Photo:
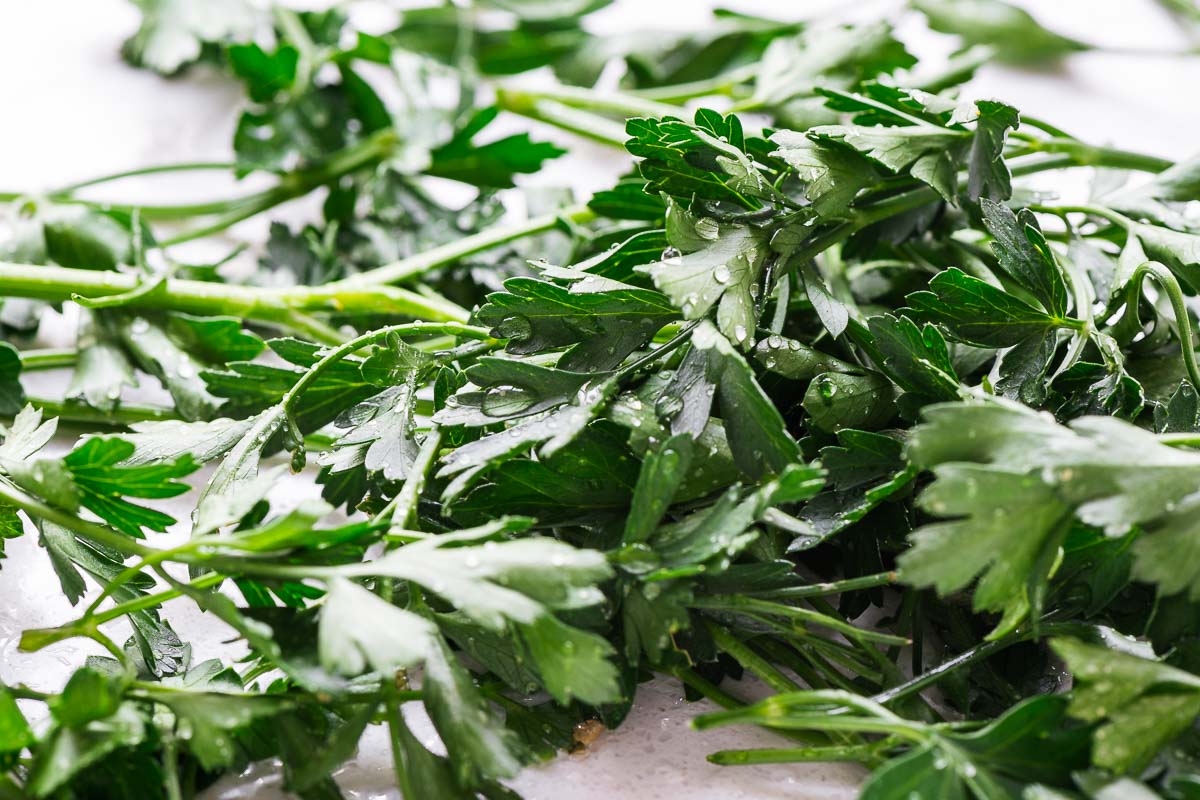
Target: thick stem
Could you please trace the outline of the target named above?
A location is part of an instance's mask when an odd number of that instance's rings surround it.
[[[503,109],[530,119],[546,123],[566,131],[595,141],[622,149],[627,138],[623,126],[607,118],[591,112],[569,106],[557,101],[533,96],[527,93],[513,90],[499,90],[496,97],[497,103]]]
[[[588,88],[559,85],[551,89],[520,90],[506,89],[505,92],[529,99],[542,99],[554,101],[570,107],[619,115],[625,117],[652,117],[677,116],[681,110],[676,106],[618,92],[606,92]]]
[[[1174,164],[1171,160],[1146,154],[1114,148],[1095,146],[1071,138],[1055,137],[1045,139],[1033,137],[1023,137],[1031,149],[1042,152],[1068,154],[1079,166],[1097,166],[1145,171],[1157,173],[1166,170]]]
[[[121,403],[111,409],[98,409],[81,402],[30,397],[27,401],[46,416],[56,417],[64,422],[93,424],[108,427],[122,428],[136,423],[152,421],[175,420],[180,418],[178,412],[173,408],[145,405]]]
[[[19,353],[22,371],[29,371],[43,369],[50,369],[73,366],[76,362],[79,353],[74,348],[64,348],[62,349],[34,349],[24,350]]]
[[[166,279],[162,290],[129,298],[128,307],[174,310],[204,315],[227,315],[255,321],[287,326],[290,314],[296,311],[335,312],[345,314],[394,314],[439,321],[466,321],[470,312],[443,298],[433,297],[394,287],[373,285],[368,281],[282,288],[255,287],[179,279]],[[73,297],[98,298],[131,292],[140,285],[140,277],[134,274],[39,265],[0,262],[0,295],[56,301],[69,300]]]
[[[878,743],[865,745],[788,748],[769,748],[746,750],[727,750],[715,752],[706,757],[709,762],[722,765],[746,765],[780,763],[816,763],[842,761],[869,763],[879,758],[881,748]]]

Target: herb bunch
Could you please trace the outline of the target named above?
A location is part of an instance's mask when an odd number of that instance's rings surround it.
[[[515,797],[504,778],[571,745],[579,724],[620,725],[642,680],[661,672],[726,709],[697,718],[698,727],[754,723],[780,732],[779,748],[713,753],[718,764],[852,760],[872,768],[864,798],[1193,797],[1200,780],[1200,551],[1196,519],[1200,406],[1190,300],[1200,288],[1200,227],[1185,203],[1200,198],[1200,165],[1098,146],[996,100],[959,101],[956,87],[989,60],[1042,61],[1088,47],[999,2],[917,2],[933,27],[962,39],[948,69],[927,73],[886,25],[795,24],[723,12],[702,35],[601,38],[579,25],[604,0],[493,0],[409,10],[387,34],[357,31],[342,12],[257,11],[237,1],[140,0],[144,23],[123,51],[131,62],[170,75],[203,60],[243,82],[247,96],[229,164],[157,165],[35,195],[7,194],[10,233],[0,257],[0,540],[36,535],[78,617],[22,634],[27,653],[76,637],[101,645],[57,692],[0,685],[0,797],[188,797],[249,762],[278,758],[287,790],[307,799],[341,797],[333,776],[370,725],[387,726],[399,788],[406,798]],[[565,150],[529,134],[489,135],[501,110],[622,147],[636,166],[584,201],[512,187]],[[136,174],[209,169],[273,175],[268,189],[202,204],[113,204],[86,199],[92,186]],[[177,248],[315,191],[323,194],[322,219],[297,229],[276,221],[253,271],[180,261]],[[183,597],[235,630],[248,654],[237,664],[197,661],[160,606]],[[77,347],[38,350],[34,334],[50,311],[76,308]],[[1030,188],[1078,167],[1094,168],[1091,200],[1079,204]],[[287,469],[312,477],[311,497],[275,508],[267,493]],[[34,397],[22,381],[39,369],[71,370],[64,397]],[[433,753],[409,730],[401,706],[422,703],[445,749]],[[475,187],[467,205],[444,204],[431,177]],[[154,502],[194,492],[191,519],[175,520]],[[731,681],[746,675],[776,692],[749,704]],[[162,405],[127,402],[130,386],[161,383]],[[533,89],[508,77],[539,68],[554,73],[554,87]],[[65,456],[46,449],[61,425],[83,430]],[[625,64],[619,88],[591,88],[606,63]],[[155,536],[180,523],[192,536],[168,549]],[[513,223],[504,214],[515,196],[534,214]]]

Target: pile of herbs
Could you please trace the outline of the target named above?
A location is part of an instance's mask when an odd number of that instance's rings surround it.
[[[9,193],[0,277],[0,538],[37,537],[78,617],[22,634],[26,653],[82,636],[107,652],[79,664],[59,692],[0,685],[0,798],[185,798],[256,760],[279,759],[286,789],[305,799],[341,796],[332,777],[370,725],[386,726],[405,798],[514,797],[504,779],[572,744],[576,725],[618,726],[655,672],[724,708],[696,725],[757,724],[780,732],[778,748],[713,753],[718,764],[852,760],[871,768],[864,798],[1197,797],[1200,781],[1200,413],[1191,303],[1200,286],[1200,225],[1185,203],[1200,198],[1200,165],[1098,146],[996,100],[959,102],[957,86],[987,61],[1045,62],[1088,47],[999,2],[920,0],[915,7],[962,48],[941,68],[926,71],[886,25],[783,22],[723,12],[698,34],[597,37],[579,22],[605,0],[487,0],[404,11],[391,31],[359,31],[344,13],[253,9],[239,1],[139,0],[144,21],[122,51],[130,62],[171,76],[203,62],[246,88],[230,164],[157,165],[33,195]],[[634,167],[589,198],[514,189],[517,177],[573,155],[536,135],[493,133],[501,110],[624,148]],[[269,175],[265,190],[188,205],[101,203],[98,183],[183,169]],[[177,248],[310,193],[322,197],[321,220],[299,227],[276,221],[251,270],[183,261]],[[161,605],[178,597],[224,622],[246,646],[240,662],[196,661]],[[35,331],[61,311],[79,330],[73,349],[38,349]],[[304,500],[272,504],[267,494],[289,468],[313,484]],[[423,703],[445,750],[426,749],[400,710]],[[64,396],[34,396],[31,372],[70,369]],[[470,187],[465,206],[442,201],[433,179]],[[738,697],[743,676],[776,692],[757,704]],[[193,512],[176,521],[155,501],[187,495]],[[129,400],[134,385],[162,385],[159,405]],[[1087,202],[1066,202],[1057,188],[1090,179]],[[191,530],[181,545],[155,542],[172,525]],[[56,435],[78,437],[62,456],[45,449]],[[510,77],[537,69],[540,85]]]

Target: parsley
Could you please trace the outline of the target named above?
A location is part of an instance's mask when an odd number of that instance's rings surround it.
[[[1190,297],[1200,288],[1197,163],[1096,146],[992,99],[960,104],[951,90],[988,60],[1038,63],[1090,47],[997,0],[913,2],[932,28],[959,39],[948,72],[928,78],[888,24],[793,23],[723,12],[698,34],[608,37],[579,22],[604,0],[446,4],[398,11],[394,29],[359,30],[345,13],[163,0],[139,2],[143,24],[123,48],[129,61],[167,75],[204,61],[246,93],[228,163],[157,165],[32,195],[3,194],[10,236],[0,248],[0,544],[32,535],[76,612],[48,627],[23,626],[22,651],[87,637],[107,654],[80,662],[58,692],[0,685],[0,797],[188,797],[254,761],[277,759],[286,789],[303,797],[340,797],[334,777],[372,725],[387,728],[399,788],[408,798],[512,797],[503,780],[570,745],[576,725],[620,725],[652,671],[725,708],[696,718],[697,727],[752,723],[780,733],[779,747],[712,754],[718,764],[852,760],[869,767],[863,797],[1186,797],[1200,779],[1199,506],[1200,388]],[[90,199],[120,177],[191,170],[257,173],[266,189],[199,204],[107,203]],[[319,191],[320,216],[295,229],[273,220],[265,246],[210,265],[183,262],[176,247]],[[571,164],[570,133],[619,147],[633,161],[587,198],[527,185],[554,158]],[[1085,205],[1045,200],[1023,181],[1079,165],[1148,173],[1123,185],[1102,173]],[[172,625],[179,602],[220,618],[247,650],[237,664],[192,659],[209,646]],[[79,306],[75,345],[50,351],[29,344],[49,308]],[[431,750],[408,729],[401,705],[422,703],[443,746]],[[273,488],[290,468],[310,493],[284,508]],[[38,395],[31,373],[62,371],[60,395]],[[609,62],[625,67],[614,92],[590,88]],[[520,128],[522,116],[562,129],[554,144]],[[541,68],[560,82],[534,91],[513,75]],[[773,693],[752,703],[733,680],[747,675]],[[159,386],[158,404],[133,403],[131,388]],[[458,183],[460,200],[447,204],[434,181]],[[182,497],[189,514],[170,516],[159,504]],[[11,547],[0,581],[21,571]]]

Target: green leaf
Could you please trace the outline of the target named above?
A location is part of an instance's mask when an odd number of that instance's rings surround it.
[[[984,198],[980,202],[986,225],[994,240],[992,246],[1000,267],[1006,275],[1038,300],[1048,314],[1057,317],[1065,317],[1068,305],[1068,293],[1064,276],[1032,213],[1026,209],[1015,215],[1006,205]]]
[[[959,399],[963,392],[945,342],[937,328],[929,324],[919,327],[908,318],[885,314],[868,319],[868,325],[875,345],[883,360],[879,366],[893,382],[907,393],[898,401],[907,412],[932,402]]]
[[[957,194],[956,157],[970,138],[969,132],[928,125],[920,126],[912,125],[903,127],[823,126],[810,130],[811,135],[842,142],[860,152],[895,173],[907,172],[933,188],[948,202],[954,202]]]
[[[672,432],[689,431],[695,438],[700,432],[692,421],[698,421],[702,430],[714,399],[718,402],[735,463],[747,477],[756,480],[768,475],[778,474],[799,460],[799,450],[777,409],[758,384],[749,365],[737,350],[706,320],[697,326],[691,338],[691,351],[675,377],[678,382],[689,373],[696,375],[688,389],[667,388],[673,397],[680,397],[682,401],[657,408],[659,415],[671,422]]]
[[[119,337],[105,317],[93,315],[83,312],[78,338],[79,355],[66,393],[68,397],[81,398],[92,407],[109,411],[119,404],[124,386],[134,387],[139,386],[133,366],[120,345]]]
[[[840,372],[851,374],[862,372],[861,368],[811,347],[798,340],[776,335],[771,335],[757,342],[753,356],[756,362],[766,370],[792,380],[810,380],[819,374],[826,372]]]
[[[226,51],[230,66],[235,74],[245,83],[250,99],[258,103],[270,102],[281,92],[290,89],[296,80],[299,55],[297,49],[289,44],[280,45],[275,51],[268,53],[257,43],[231,45]]]
[[[513,354],[531,354],[567,347],[557,365],[559,369],[575,372],[594,372],[611,370],[633,351],[645,345],[662,326],[677,318],[678,313],[664,297],[656,292],[640,289],[592,293],[577,293],[548,282],[525,278],[514,278],[505,282],[505,292],[488,294],[488,301],[476,314],[480,322],[491,327],[493,335],[507,340],[506,349]]]
[[[1048,30],[1042,26],[1026,11],[1001,0],[914,0],[913,5],[927,17],[929,24],[934,30],[959,36],[966,45],[991,45],[1000,59],[1013,62],[1038,61],[1056,58],[1075,52],[1090,49],[1090,45]]]
[[[637,166],[647,182],[647,192],[664,192],[684,202],[697,198],[728,202],[744,208],[758,208],[762,200],[774,202],[780,198],[763,168],[745,149],[747,145],[739,119],[734,115],[723,116],[717,112],[702,108],[695,112],[694,125],[674,117],[627,119],[625,132],[631,137],[626,143],[627,152],[643,160]]]
[[[423,683],[425,703],[462,780],[472,784],[484,777],[507,777],[520,767],[513,754],[515,742],[507,734],[474,685],[469,673],[455,660],[441,638],[436,625],[420,615],[399,609],[344,578],[331,581],[320,618],[319,643],[322,663],[330,670],[352,676],[370,669],[387,675],[424,664]]]
[[[128,497],[155,499],[174,497],[189,490],[189,485],[176,480],[195,471],[198,466],[188,453],[171,462],[125,465],[121,463],[135,453],[135,445],[120,438],[106,437],[93,437],[87,439],[63,459],[83,505],[119,530],[131,536],[142,537],[142,528],[162,532],[175,520],[165,513],[139,506],[122,499]]]
[[[934,588],[943,595],[963,589],[979,576],[973,596],[975,609],[1002,612],[1006,615],[992,637],[1016,625],[1030,611],[1031,591],[1047,580],[1045,558],[1056,551],[1072,520],[1071,508],[1033,472],[1028,472],[1019,464],[956,462],[937,455],[945,435],[978,441],[986,415],[954,413],[955,406],[933,406],[925,412],[932,423],[918,428],[919,437],[910,442],[909,454],[918,465],[933,470],[936,480],[919,497],[919,507],[936,516],[957,518],[950,521],[926,524],[911,534],[912,547],[899,558],[903,580],[913,585]]]
[[[769,252],[763,232],[753,228],[736,226],[720,226],[709,220],[693,218],[680,210],[671,212],[677,225],[668,227],[668,237],[672,244],[686,252],[681,255],[668,255],[658,262],[638,267],[637,271],[646,273],[688,320],[702,319],[717,305],[717,326],[725,336],[745,349],[753,345],[757,317],[755,299]],[[687,228],[686,234],[679,233],[678,228]]]
[[[127,702],[121,705],[113,715],[94,721],[80,728],[53,727],[39,745],[30,770],[26,788],[33,797],[40,798],[48,797],[71,781],[74,776],[122,748],[135,746],[143,742],[147,734],[145,718],[133,703]]]
[[[216,0],[199,5],[183,0],[136,0],[143,16],[140,28],[123,46],[122,52],[129,61],[167,75],[175,73],[200,57],[203,45],[248,37],[252,34],[255,23],[255,16],[251,8],[242,0]]]
[[[967,157],[968,177],[967,195],[972,200],[987,198],[993,200],[1007,200],[1012,194],[1010,169],[1002,156],[1008,130],[1019,126],[1019,116],[1015,107],[993,100],[983,100],[975,103],[978,113],[975,134]]]
[[[821,430],[834,433],[846,428],[859,428],[872,429],[881,427],[894,417],[895,406],[890,383],[880,375],[872,373],[853,375],[836,372],[819,374],[808,386],[802,404],[812,425]]]
[[[881,74],[912,66],[917,61],[893,35],[891,26],[884,21],[856,25],[814,26],[795,36],[775,38],[768,46],[763,56],[755,83],[754,99],[764,105],[779,108],[785,117],[793,115],[788,101],[812,96],[818,87],[852,85]]]
[[[552,615],[542,615],[529,624],[519,625],[521,640],[528,656],[536,665],[546,691],[560,703],[565,705],[574,700],[593,705],[620,701],[621,687],[611,659],[617,652],[606,639],[595,634],[569,626]]]
[[[623,544],[637,544],[647,540],[661,521],[691,466],[693,439],[686,434],[677,434],[665,440],[659,448],[650,452],[644,457],[626,521],[623,537]]]
[[[476,111],[455,133],[449,141],[431,151],[432,162],[425,172],[434,176],[456,180],[482,187],[509,188],[514,187],[513,176],[518,173],[530,174],[540,171],[546,161],[563,155],[566,151],[548,142],[535,142],[525,133],[512,135],[481,145],[475,145],[471,140],[497,117],[499,112],[495,106]]]
[[[185,422],[172,420],[132,423],[129,432],[120,434],[120,440],[133,445],[132,454],[123,459],[119,464],[126,466],[150,465],[178,461],[187,455],[195,464],[202,465],[220,457],[238,442],[253,424],[254,419],[240,419],[219,418],[207,421]]]
[[[25,718],[11,694],[6,687],[0,686],[0,754],[5,755],[16,753],[34,744],[35,738]]]
[[[470,382],[447,400],[447,405],[434,416],[434,421],[441,425],[485,426],[542,413],[571,401],[593,378],[591,374],[572,372],[538,365],[532,362],[490,357],[484,357],[465,371],[465,375]]]
[[[116,712],[122,701],[123,683],[111,676],[86,666],[74,671],[61,694],[52,701],[50,709],[57,723],[70,728],[80,728],[96,720],[105,719]]]
[[[1093,759],[1096,765],[1118,774],[1140,774],[1159,750],[1191,726],[1200,713],[1200,679],[1188,672],[1111,648],[1064,638],[1052,640],[1052,648],[1065,662],[1075,681],[1069,710],[1072,716],[1100,725],[1093,734]]]
[[[96,270],[113,270],[119,264],[128,262],[130,257],[131,235],[127,228],[110,215],[88,209],[78,209],[71,213],[65,213],[45,222],[43,227],[47,257],[60,266]]]
[[[826,219],[837,219],[849,216],[849,206],[861,190],[875,185],[881,177],[873,166],[872,161],[852,147],[833,137],[785,130],[781,130],[771,134],[771,141],[779,148],[771,154],[779,157],[795,170],[799,178],[807,183],[805,195],[819,216]]]
[[[18,351],[12,346],[6,342],[0,342],[0,416],[5,417],[15,416],[25,405],[25,393],[19,379],[21,368],[21,363]]]
[[[1045,313],[1013,295],[951,267],[930,280],[929,290],[910,294],[907,299],[914,312],[919,318],[936,324],[955,340],[981,347],[1012,347],[1003,358],[998,388],[1004,396],[1017,397],[1032,405],[1040,404],[1046,397],[1046,377],[1057,348],[1059,328],[1077,329],[1077,322]]]

